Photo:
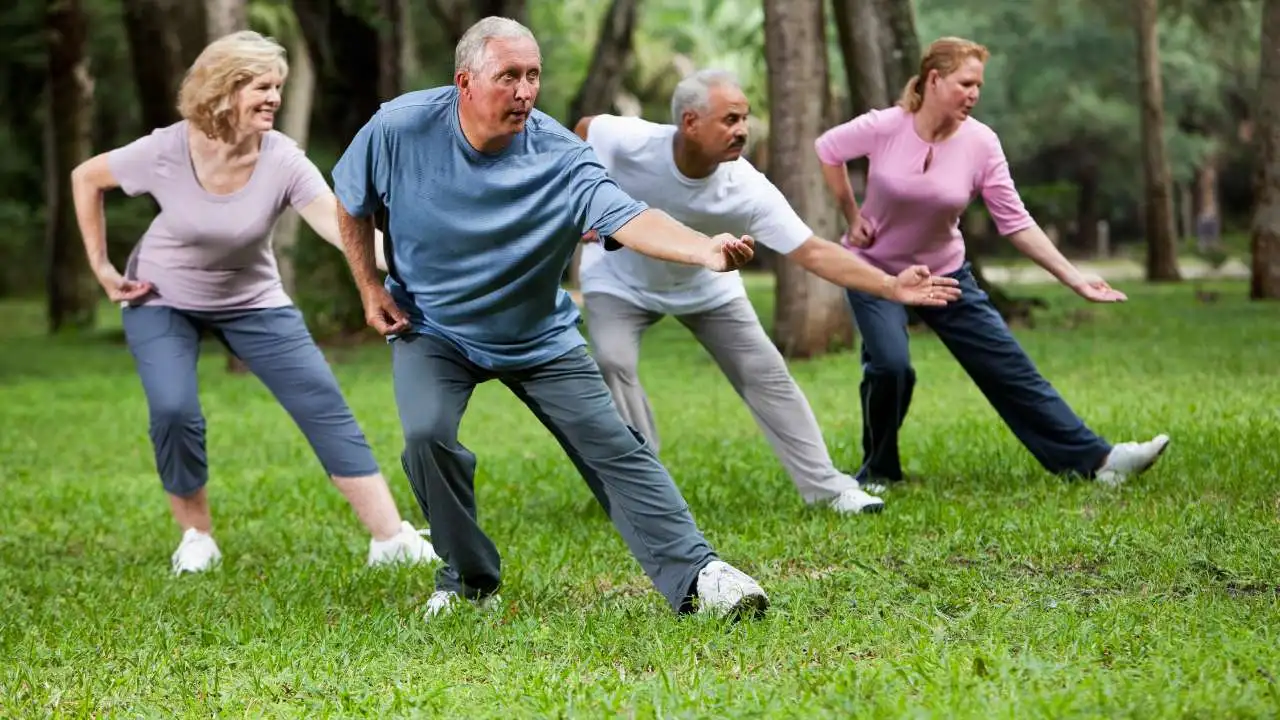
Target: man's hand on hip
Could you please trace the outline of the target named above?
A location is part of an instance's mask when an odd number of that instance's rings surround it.
[[[410,326],[407,316],[398,306],[387,290],[381,286],[373,286],[362,292],[362,300],[367,324],[384,336],[405,332]]]

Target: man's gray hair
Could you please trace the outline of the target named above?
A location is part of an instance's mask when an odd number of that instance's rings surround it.
[[[672,95],[671,108],[672,122],[678,126],[682,123],[684,113],[691,110],[698,113],[706,112],[710,109],[709,96],[711,88],[719,86],[742,87],[736,75],[730,71],[717,69],[704,69],[693,73],[682,79],[677,85]]]
[[[480,70],[484,63],[486,46],[489,40],[501,38],[525,38],[537,43],[533,33],[525,26],[513,19],[495,16],[488,16],[478,21],[465,31],[455,48],[455,72],[465,71],[474,72]]]

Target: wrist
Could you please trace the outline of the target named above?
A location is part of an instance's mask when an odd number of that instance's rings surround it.
[[[886,299],[892,299],[895,297],[899,279],[895,276],[886,274],[883,277],[880,288],[881,296]]]

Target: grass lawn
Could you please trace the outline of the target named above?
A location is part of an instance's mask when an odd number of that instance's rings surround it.
[[[1174,444],[1155,470],[1119,490],[1049,477],[1025,453],[934,337],[912,340],[919,383],[902,444],[909,471],[922,479],[890,493],[880,516],[844,518],[803,506],[743,406],[695,342],[671,319],[658,324],[645,339],[642,372],[664,435],[664,456],[705,532],[726,559],[760,578],[774,603],[766,620],[733,626],[671,616],[550,436],[500,384],[481,386],[462,426],[463,441],[480,456],[477,490],[482,521],[505,555],[505,604],[501,613],[463,612],[428,625],[420,614],[433,582],[424,570],[365,571],[367,538],[287,416],[252,377],[226,375],[221,352],[208,352],[201,366],[202,400],[210,427],[211,497],[224,565],[206,576],[172,579],[167,564],[178,539],[152,466],[144,401],[126,349],[115,340],[45,339],[34,305],[3,304],[0,406],[0,716],[698,717],[1274,717],[1280,710],[1280,371],[1280,306],[1247,303],[1242,284],[1218,282],[1219,300],[1200,303],[1189,285],[1147,288],[1124,282],[1132,302],[1114,307],[1086,306],[1055,288],[1037,289],[1052,305],[1036,328],[1017,333],[1041,368],[1095,429],[1114,441],[1170,433]],[[400,439],[384,346],[332,351],[340,380],[384,465],[403,513],[421,522],[398,460]],[[840,465],[854,468],[860,456],[857,356],[846,353],[793,364]],[[755,293],[762,318],[771,319],[771,297]]]

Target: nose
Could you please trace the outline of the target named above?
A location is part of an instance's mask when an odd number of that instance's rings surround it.
[[[526,78],[522,78],[516,85],[516,98],[520,100],[527,100],[533,96],[534,92],[534,83]]]
[[[281,94],[279,88],[272,88],[268,91],[267,98],[268,102],[275,104],[279,104],[281,100]]]

